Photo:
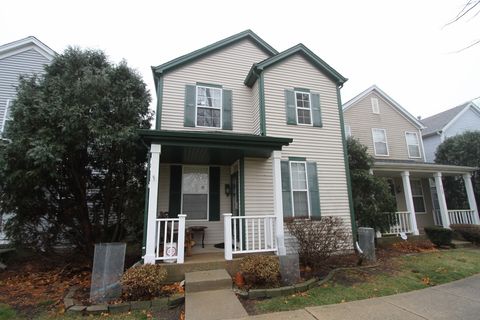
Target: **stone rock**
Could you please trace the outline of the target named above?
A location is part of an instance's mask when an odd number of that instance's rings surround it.
[[[146,310],[150,309],[151,305],[151,301],[133,301],[129,304],[131,305],[131,310]]]
[[[86,310],[87,314],[95,315],[99,315],[103,313],[107,313],[108,311],[108,306],[103,304],[101,305],[92,305],[87,307]]]
[[[183,303],[184,303],[185,299],[184,294],[176,293],[178,294],[174,294],[169,297],[168,305],[171,307],[175,307]]]
[[[71,306],[67,311],[67,313],[81,314],[86,310],[86,306],[80,305],[73,305],[75,306]]]
[[[64,303],[65,309],[67,309],[75,305],[74,300],[71,298],[64,298]]]
[[[152,311],[158,311],[163,310],[168,308],[169,303],[169,299],[167,298],[155,298],[155,299],[151,301],[151,307]]]
[[[126,302],[128,303],[124,303],[109,305],[108,308],[109,312],[113,314],[116,313],[122,313],[130,311],[130,303]]]

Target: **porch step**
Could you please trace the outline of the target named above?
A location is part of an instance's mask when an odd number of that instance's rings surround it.
[[[453,241],[452,239],[452,244],[454,244],[455,248],[466,248],[475,247],[475,245],[470,242],[461,240],[458,240],[454,239]]]
[[[185,318],[188,320],[208,320],[233,319],[247,317],[248,314],[232,290],[233,289],[224,289],[220,290],[216,290],[197,292],[186,292],[185,311]]]
[[[185,273],[185,289],[186,293],[226,289],[232,289],[232,279],[225,269],[217,269],[213,270],[201,271]]]

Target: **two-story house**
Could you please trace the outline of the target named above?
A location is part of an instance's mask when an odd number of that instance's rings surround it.
[[[44,71],[44,66],[52,61],[56,53],[43,43],[34,37],[32,36],[9,43],[0,46],[0,145],[7,142],[4,136],[5,127],[11,119],[10,112],[10,107],[16,95],[16,89],[20,76],[31,76],[35,74],[42,74]],[[10,215],[0,213],[0,244],[8,242],[2,230],[2,227],[8,219]]]
[[[397,204],[396,221],[392,225],[389,234],[408,233],[418,235],[426,226],[441,225],[447,227],[455,223],[479,223],[479,218],[471,181],[471,174],[476,168],[434,164],[426,161],[422,132],[426,128],[423,124],[378,87],[373,85],[343,105],[347,135],[355,138],[368,147],[368,151],[375,159],[373,174],[387,178]],[[468,197],[470,208],[463,210],[448,210],[443,189],[442,176],[462,176],[464,180]]]
[[[200,254],[220,247],[227,261],[239,253],[272,252],[283,254],[290,249],[290,240],[284,231],[284,217],[317,218],[321,216],[336,216],[342,218],[350,233],[353,227],[350,201],[348,171],[346,164],[342,112],[339,91],[346,79],[301,43],[283,52],[278,52],[253,32],[248,30],[153,68],[157,96],[156,129],[143,131],[141,135],[150,148],[149,177],[145,222],[144,262],[150,263],[171,258],[183,263],[185,242],[188,251],[192,237],[198,243],[192,250]]]
[[[425,148],[425,154],[427,162],[434,162],[435,158],[435,153],[439,145],[448,138],[469,131],[473,131],[480,130],[480,109],[472,100],[461,105],[426,118],[421,121],[425,126],[423,133],[423,140]]]

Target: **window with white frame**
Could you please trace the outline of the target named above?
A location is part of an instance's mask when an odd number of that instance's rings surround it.
[[[420,152],[420,147],[419,140],[418,136],[416,132],[407,132],[405,133],[408,152],[409,157],[412,158],[419,158],[421,157]]]
[[[378,129],[374,128],[373,130],[372,128],[372,134],[373,138],[375,155],[380,156],[387,156],[389,155],[388,148],[387,138],[385,129]]]
[[[297,123],[300,124],[312,124],[311,117],[310,93],[306,92],[303,92],[295,91],[295,96],[297,112]]]
[[[293,217],[309,217],[310,213],[308,190],[307,169],[306,162],[292,161],[290,162],[291,182],[291,188],[293,203]]]
[[[413,178],[410,182],[411,186],[411,190],[414,204],[415,213],[426,213],[425,203],[424,198],[421,180],[413,180]]]
[[[201,86],[196,86],[196,125],[200,127],[209,127],[220,128],[222,123],[222,89],[213,87]]]
[[[378,98],[376,98],[372,97],[371,99],[372,111],[374,114],[378,114],[380,113],[379,104]]]
[[[187,220],[208,220],[208,206],[209,184],[209,171],[208,167],[183,166],[182,183],[182,213],[187,215]]]

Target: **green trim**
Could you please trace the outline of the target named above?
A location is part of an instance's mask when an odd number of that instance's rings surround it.
[[[260,74],[259,83],[259,98],[260,118],[260,135],[265,136],[266,136],[266,121],[265,100],[264,79],[263,74]]]
[[[200,82],[196,82],[196,85],[199,86],[203,86],[207,87],[218,88],[222,89],[223,87],[222,85],[207,83]]]
[[[348,192],[350,211],[351,224],[352,228],[352,233],[353,243],[355,247],[355,245],[357,238],[357,231],[356,220],[354,211],[352,190],[350,173],[349,166],[347,145],[344,124],[343,110],[341,100],[340,90],[340,86],[336,86],[337,100],[339,113],[341,133],[342,143],[343,144],[344,162],[346,175],[346,179]]]
[[[279,53],[277,51],[252,31],[250,30],[246,30],[244,31],[224,39],[192,52],[155,67],[156,66],[152,66],[152,71],[157,74],[161,74],[175,69],[193,61],[194,60],[216,51],[221,49],[227,46],[242,40],[246,38],[250,38],[256,46],[266,53],[270,56],[272,56]]]
[[[162,105],[163,103],[163,88],[164,84],[163,77],[159,76],[157,81],[156,82],[157,88],[156,93],[157,91],[157,101],[156,118],[155,130],[160,130],[161,128]]]
[[[288,157],[288,161],[307,161],[306,157]]]
[[[146,238],[147,234],[148,216],[149,191],[150,168],[150,166],[151,153],[149,152],[148,152],[147,169],[146,183],[145,196],[144,217],[143,237],[142,244],[142,258],[146,253]]]
[[[244,84],[251,88],[258,78],[260,73],[267,68],[277,63],[282,61],[287,58],[295,54],[300,53],[308,60],[318,69],[325,74],[333,81],[338,85],[341,85],[347,81],[348,79],[343,76],[324,61],[320,58],[304,45],[301,43],[280,53],[264,60],[262,62],[252,65],[252,66],[244,82]]]
[[[293,87],[294,91],[305,92],[310,93],[310,89],[303,88],[299,88],[295,87],[294,89]]]

